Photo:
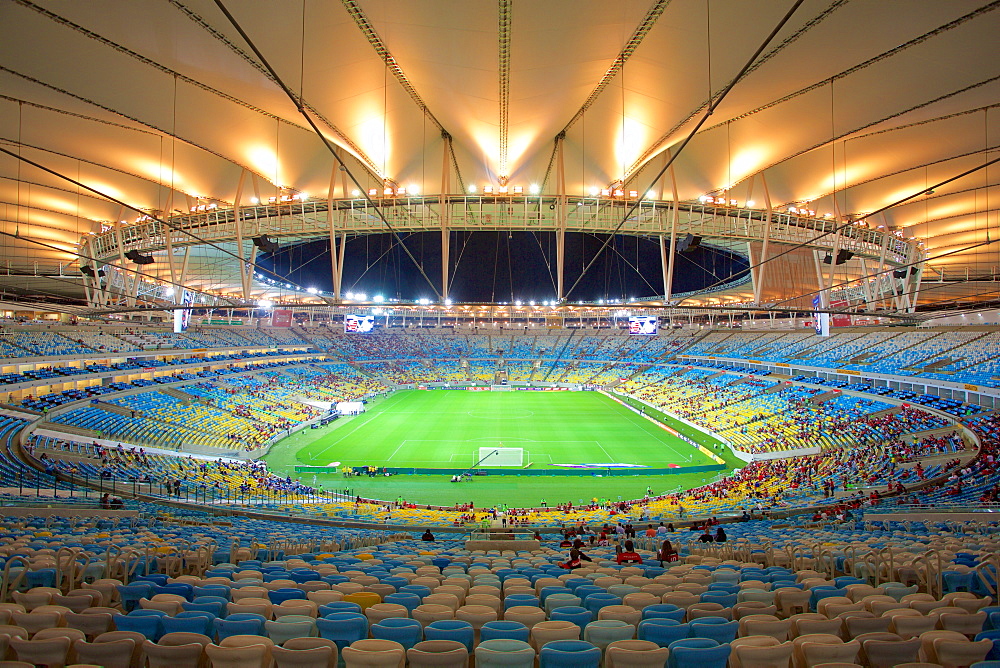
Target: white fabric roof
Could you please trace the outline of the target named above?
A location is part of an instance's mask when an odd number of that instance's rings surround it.
[[[381,177],[428,194],[441,191],[442,129],[453,137],[452,191],[509,177],[511,184],[544,184],[544,192],[555,193],[554,138],[565,129],[566,191],[578,195],[623,179],[633,187],[670,197],[670,181],[651,184],[667,149],[676,148],[703,112],[709,94],[721,92],[791,6],[791,0],[626,0],[612,5],[594,0],[401,0],[331,1],[228,0],[225,4],[288,86],[302,98],[327,137],[352,155],[351,168],[366,187],[381,186]],[[331,184],[332,157],[212,0],[10,0],[0,5],[0,146],[146,210],[187,209],[195,195],[233,203],[243,169],[249,172],[244,192],[268,197],[280,186],[324,197]],[[774,205],[798,205],[837,215],[867,213],[998,156],[1000,106],[1000,3],[974,0],[806,0],[674,163],[678,194],[685,200],[729,187],[729,197],[763,203],[765,189]],[[136,215],[7,155],[0,155],[0,232],[4,260],[12,266],[71,261],[79,235]],[[999,235],[1000,165],[977,172],[885,213],[877,222],[926,240],[933,268],[981,275],[1000,272],[1000,244],[961,249]]]

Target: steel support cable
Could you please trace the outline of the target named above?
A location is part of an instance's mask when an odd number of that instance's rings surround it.
[[[241,36],[260,61],[322,142],[334,159],[358,189],[362,197],[373,209],[385,227],[398,239],[399,234],[389,222],[381,209],[368,194],[367,191],[336,152],[336,148],[324,134],[306,110],[302,100],[294,94],[283,81],[236,19],[229,11],[222,0],[214,0],[216,5]],[[430,287],[432,291],[440,300],[442,296],[424,271],[421,265],[405,245],[400,243],[401,247]]]
[[[649,186],[640,192],[648,192],[671,167],[683,151],[729,93],[742,79],[751,68],[757,59],[802,4],[805,0],[797,0],[753,54],[740,71],[709,105],[705,113],[651,181]],[[629,206],[618,224],[590,262],[584,267],[579,276],[566,293],[567,297],[572,292],[606,248],[610,241],[624,225],[632,214],[639,208],[642,200],[638,199]]]
[[[854,226],[854,221],[849,221],[838,226],[831,230],[822,233],[807,241],[796,244],[782,252],[739,271],[723,280],[702,289],[694,295],[684,298],[688,299],[697,296],[734,278],[758,268],[767,262],[777,259],[798,249],[809,245],[831,234],[835,234],[843,230]],[[1000,161],[1000,156],[979,166],[970,169],[928,187],[923,188],[909,195],[865,215],[861,218],[869,218],[875,216],[947,184],[965,177]]]

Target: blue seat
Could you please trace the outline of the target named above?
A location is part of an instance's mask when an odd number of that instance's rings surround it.
[[[1000,610],[993,610],[987,613],[987,625],[990,630],[996,630],[1000,629]],[[991,608],[997,606],[990,606]]]
[[[147,582],[156,585],[166,585],[168,581],[168,575],[157,573],[150,573],[152,574],[139,575],[133,579],[133,584],[140,582]]]
[[[730,608],[737,604],[737,594],[733,593],[714,593],[710,591],[700,595],[700,601],[706,603],[716,603],[721,605],[725,608]]]
[[[975,641],[980,641],[986,639],[993,641],[993,647],[984,659],[991,661],[1000,661],[1000,630],[988,630],[981,632],[975,636]]]
[[[587,597],[593,594],[606,594],[607,590],[601,587],[591,584],[578,586],[574,590],[574,594],[585,601]]]
[[[203,616],[187,617],[173,616],[161,618],[161,623],[163,634],[178,632],[185,632],[196,633],[210,637],[212,633],[214,617]]]
[[[706,638],[689,638],[676,641],[669,646],[670,652],[667,663],[667,668],[726,668],[730,652],[730,644],[724,644],[720,645],[714,641]]]
[[[549,586],[543,587],[539,593],[540,600],[543,604],[548,596],[559,593],[566,594],[573,594],[574,592],[566,586],[557,586],[553,585]]]
[[[734,584],[722,582],[715,582],[708,585],[708,593],[714,593],[735,594],[740,591],[739,584]]]
[[[739,631],[739,621],[729,621],[722,619],[720,623],[705,623],[709,620],[713,620],[717,618],[701,618],[692,621],[689,625],[690,629],[691,637],[700,638],[710,638],[720,644],[729,643],[736,639]]]
[[[396,593],[390,594],[384,597],[383,602],[396,604],[404,606],[411,613],[415,608],[421,604],[422,597],[412,592],[407,592],[397,591]]]
[[[25,580],[28,588],[41,587],[47,587],[54,588],[56,583],[56,568],[41,568],[34,570],[29,570],[25,572]]]
[[[576,592],[576,589],[582,586],[593,586],[593,581],[587,578],[570,578],[564,581],[564,586]]]
[[[546,643],[539,652],[539,668],[599,668],[602,656],[601,649],[588,642],[576,640],[557,640]]]
[[[329,614],[316,620],[316,625],[320,637],[333,641],[340,650],[354,642],[368,637],[368,620],[363,614],[352,612],[339,612]]]
[[[391,640],[399,643],[408,650],[423,639],[423,628],[419,621],[407,618],[386,618],[371,626],[370,630],[372,637],[378,639]]]
[[[826,586],[818,586],[810,589],[810,609],[816,612],[818,603],[823,599],[829,597],[839,597],[846,596],[848,592],[846,588],[841,588]]]
[[[268,597],[272,604],[278,605],[289,600],[306,600],[306,593],[300,589],[286,588],[278,588],[280,589],[268,591]]]
[[[325,617],[330,614],[348,612],[359,613],[363,612],[359,604],[348,601],[334,601],[320,606],[319,605],[318,612],[319,617]]]
[[[944,594],[962,591],[963,592],[971,592],[973,588],[973,579],[975,574],[971,572],[967,573],[961,573],[949,571],[945,571],[942,575]]]
[[[196,612],[194,611],[209,613],[216,617],[220,618],[225,616],[225,611],[226,607],[225,603],[213,602],[208,602],[204,603],[198,602],[184,602],[180,605],[185,612]]]
[[[593,619],[597,619],[600,608],[612,605],[622,605],[622,599],[612,594],[605,593],[601,594],[591,594],[583,601],[583,605],[592,613]]]
[[[426,640],[453,640],[463,643],[470,652],[473,652],[474,638],[474,627],[468,622],[460,620],[438,620],[431,623],[424,628],[424,636]]]
[[[403,577],[393,576],[381,578],[381,584],[387,584],[392,586],[398,591],[401,587],[409,585],[409,581]]]
[[[672,604],[656,604],[643,608],[642,613],[642,619],[669,619],[674,620],[679,623],[683,623],[686,615],[686,610]]]
[[[231,600],[231,588],[227,586],[215,584],[216,585],[194,586],[193,589],[193,601],[203,596],[210,596],[222,598],[226,600]]]
[[[668,647],[672,642],[690,637],[690,625],[678,623],[671,619],[658,619],[654,618],[641,621],[639,625],[637,635],[638,639],[654,642],[662,647]]]
[[[869,584],[864,579],[851,576],[840,576],[833,579],[838,588],[845,588],[850,585],[855,584]]]
[[[583,607],[579,606],[563,606],[552,610],[549,619],[555,621],[568,621],[575,624],[581,628],[581,639],[583,630],[592,620],[593,615],[590,611]]]
[[[161,616],[153,615],[133,615],[115,615],[113,619],[116,629],[120,631],[128,631],[137,632],[141,634],[151,641],[156,642],[162,635]]]
[[[540,607],[540,601],[539,597],[526,594],[512,594],[503,599],[503,608],[506,612],[508,608],[516,606],[525,606]]]
[[[429,587],[422,585],[416,585],[408,584],[408,585],[398,588],[397,593],[411,593],[418,596],[422,599],[432,593],[431,589]]]
[[[142,582],[129,585],[116,585],[123,610],[127,613],[136,608],[140,599],[145,598],[151,598],[154,584]]]
[[[264,635],[264,619],[259,616],[255,616],[259,618],[239,619],[216,619],[213,624],[214,633],[219,641],[227,637],[235,635]]]
[[[224,606],[229,602],[226,598],[219,596],[215,596],[207,595],[205,596],[200,596],[193,599],[192,603],[216,603],[221,604]]]
[[[529,628],[520,622],[510,621],[489,621],[482,625],[480,632],[481,641],[499,639],[520,640],[524,642],[528,642],[530,634]]]
[[[162,593],[178,595],[182,596],[189,601],[193,601],[193,587],[190,583],[176,582],[162,585],[154,585],[154,594],[160,594]]]

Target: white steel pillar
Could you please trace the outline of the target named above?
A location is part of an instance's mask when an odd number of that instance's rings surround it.
[[[245,301],[249,301],[250,297],[250,281],[252,269],[248,265],[244,245],[243,222],[241,212],[241,203],[242,195],[246,178],[247,170],[243,169],[240,174],[236,191],[233,209],[237,250],[240,262],[240,273],[242,292],[242,296]]]
[[[764,286],[764,280],[766,272],[766,263],[769,250],[770,235],[772,227],[773,206],[765,176],[762,171],[761,176],[762,187],[764,195],[765,213],[762,247],[755,275],[752,278],[754,290],[754,303],[760,304]],[[751,267],[754,264],[751,260]]]
[[[561,302],[566,299],[565,288],[565,240],[567,220],[567,202],[564,151],[565,136],[561,134],[557,137],[556,154],[556,229],[555,233],[556,239],[557,266],[556,270],[557,278],[557,301]]]
[[[676,261],[677,227],[679,219],[679,212],[678,207],[679,199],[677,183],[672,164],[668,170],[671,186],[672,205],[671,210],[670,237],[669,252],[667,256],[667,264],[664,282],[664,289],[665,301],[669,303],[672,299],[672,283]],[[664,160],[670,160],[671,152],[669,148],[664,153]],[[663,258],[661,253],[661,263]]]
[[[327,220],[329,231],[331,274],[333,287],[334,303],[341,303],[341,281],[340,260],[338,256],[336,218],[337,214],[334,201],[336,193],[336,176],[339,170],[339,163],[335,161],[332,166],[327,201]],[[346,197],[346,191],[343,196]]]
[[[441,296],[443,302],[447,301],[449,296],[450,274],[450,225],[451,207],[449,199],[451,188],[451,168],[450,164],[451,142],[451,136],[443,131],[442,164],[440,198],[441,253],[442,257],[441,266],[441,279],[442,283]]]

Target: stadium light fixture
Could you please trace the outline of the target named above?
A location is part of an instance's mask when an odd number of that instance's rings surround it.
[[[383,295],[376,295],[373,297],[373,301],[377,303],[383,303],[385,299]]]
[[[477,192],[477,188],[475,184],[470,184],[467,189],[469,193],[475,193]]]
[[[258,301],[258,306],[263,309],[270,309],[274,306],[274,302],[268,299],[262,299]]]
[[[538,184],[532,184],[529,186],[529,190],[530,194],[537,194],[540,192],[540,188]]]
[[[366,300],[367,296],[365,293],[355,293],[355,299],[362,301]]]
[[[345,293],[345,298],[351,300],[355,299],[354,298],[354,293],[349,291]]]
[[[351,193],[352,197],[356,198],[360,196],[360,192],[358,189],[354,189]]]
[[[250,198],[250,202],[255,205],[259,203],[261,201],[255,196]]]
[[[314,295],[318,294],[319,290],[317,288],[313,287],[308,287],[306,291],[310,294]]]
[[[746,207],[751,208],[755,206],[756,202],[753,200],[747,200],[745,204]]]
[[[164,295],[167,296],[172,296],[176,293],[175,292],[173,287],[167,287],[164,291]]]

